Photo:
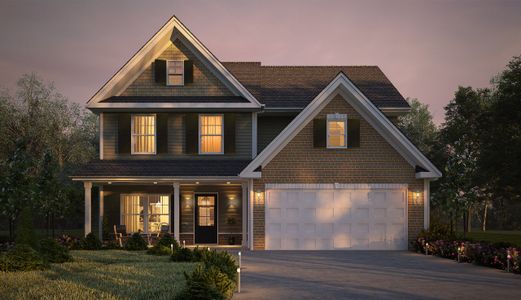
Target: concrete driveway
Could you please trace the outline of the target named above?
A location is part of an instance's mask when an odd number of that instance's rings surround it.
[[[417,299],[521,299],[521,275],[509,274],[503,271],[463,263],[459,264],[451,260],[405,252],[347,251],[260,251],[256,252],[243,252],[242,267],[242,292],[234,294],[234,299]]]

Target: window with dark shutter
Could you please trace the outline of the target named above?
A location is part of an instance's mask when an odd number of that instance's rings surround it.
[[[184,63],[184,84],[193,83],[193,61],[189,60],[185,60]]]
[[[326,147],[326,120],[324,119],[314,119],[313,122],[313,146],[316,148]]]
[[[157,147],[158,153],[168,153],[168,114],[166,113],[159,113],[161,114],[157,114]]]
[[[232,113],[228,113],[224,114],[224,153],[235,153],[235,145],[236,141],[235,137],[236,129],[236,115]]]
[[[198,154],[198,114],[194,113],[190,113],[185,116],[185,153],[190,154]]]
[[[347,141],[348,139],[347,146],[349,148],[355,148],[360,147],[360,121],[361,120],[357,119],[348,118],[348,125],[347,130],[348,128]]]
[[[154,74],[155,82],[158,83],[162,84],[166,84],[166,60],[156,59],[154,63]]]
[[[118,115],[118,154],[129,154],[131,151],[131,115],[127,113],[123,113]]]

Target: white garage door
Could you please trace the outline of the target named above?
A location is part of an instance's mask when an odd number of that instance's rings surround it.
[[[407,224],[406,185],[344,185],[340,184],[322,185],[274,185],[267,185],[266,194],[266,249],[273,250],[333,250],[337,249],[384,250],[407,250]]]

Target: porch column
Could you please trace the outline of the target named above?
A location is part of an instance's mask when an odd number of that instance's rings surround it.
[[[242,238],[242,246],[244,247],[248,247],[248,238],[247,231],[248,225],[247,227],[248,221],[247,213],[248,211],[248,199],[247,184],[243,182],[242,187]]]
[[[98,226],[98,237],[101,239],[99,240],[103,240],[103,228],[104,208],[104,195],[103,186],[99,186],[99,207]]]
[[[91,232],[91,196],[92,182],[84,182],[84,186],[85,204],[85,220],[84,227],[85,235],[86,235]]]
[[[173,185],[174,189],[174,216],[173,220],[174,228],[174,237],[180,244],[180,183],[176,181]]]

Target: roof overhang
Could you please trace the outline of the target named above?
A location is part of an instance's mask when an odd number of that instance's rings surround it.
[[[148,103],[144,102],[136,103],[105,103],[101,102],[99,103],[93,103],[87,107],[93,111],[108,111],[112,110],[117,111],[125,111],[123,110],[132,111],[155,110],[167,111],[165,110],[180,111],[216,110],[220,111],[229,110],[259,111],[263,108],[252,103],[168,103],[154,102]]]
[[[410,112],[412,108],[408,107],[379,107],[380,110],[387,116],[399,116],[404,115]]]
[[[165,51],[172,42],[176,40],[180,40],[201,62],[237,96],[241,96],[248,100],[250,105],[261,108],[261,104],[254,97],[222,64],[175,16],[172,16],[152,38],[135,54],[128,61],[124,66],[119,69],[87,103],[87,108],[92,109],[101,109],[112,108],[99,102],[113,96],[119,96],[131,83],[135,81],[138,77],[161,53]],[[118,103],[127,107],[131,104],[123,103]]]
[[[414,168],[418,166],[426,170],[419,175],[424,179],[434,179],[442,176],[441,172],[422,154],[420,150],[409,141],[391,122],[348,78],[345,74],[339,73],[315,98],[251,163],[241,172],[239,176],[247,178],[258,178],[259,174],[256,170],[260,167],[262,169],[308,124],[335,96],[340,95],[390,144]]]

